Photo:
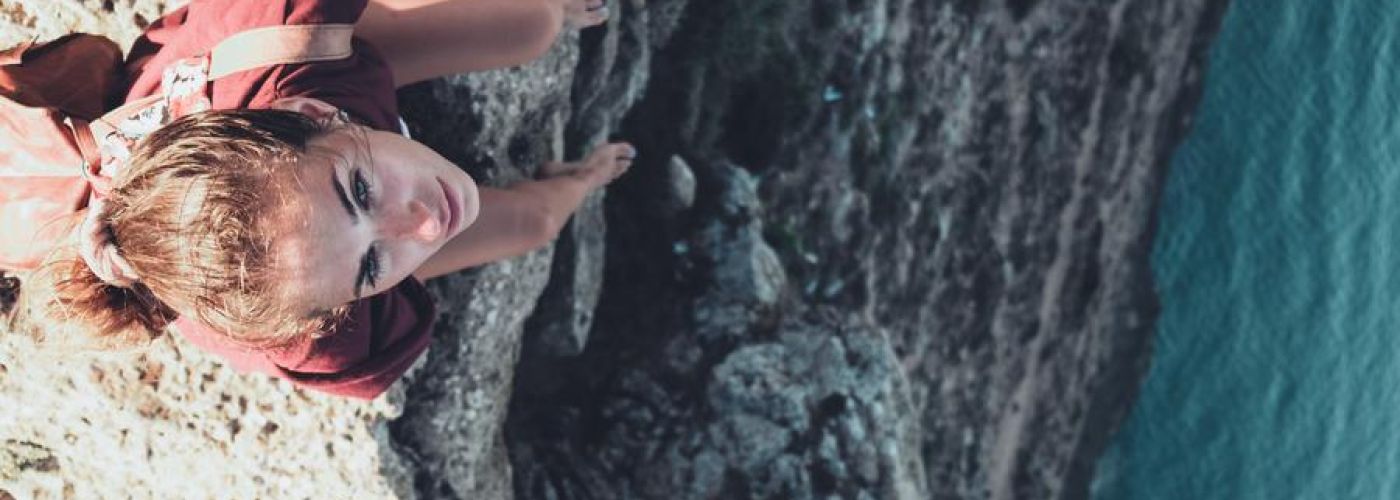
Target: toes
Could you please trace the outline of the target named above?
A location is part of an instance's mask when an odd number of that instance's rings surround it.
[[[585,27],[592,27],[600,25],[606,22],[609,17],[608,8],[604,7],[598,10],[589,12],[585,15],[586,19],[585,23]]]
[[[601,25],[608,20],[607,8],[605,8],[599,11],[582,13],[574,17],[569,18],[567,25],[573,29],[583,29],[590,28]]]
[[[600,1],[595,4],[590,4],[585,7],[584,22],[589,27],[598,25],[604,23],[610,16],[610,10],[606,1]]]
[[[636,158],[637,152],[635,148],[629,144],[623,143],[613,144],[613,153],[616,160],[630,162]]]
[[[615,170],[611,178],[615,179],[623,175],[627,172],[637,156],[637,150],[629,144],[623,143],[611,144],[611,156],[614,160]]]

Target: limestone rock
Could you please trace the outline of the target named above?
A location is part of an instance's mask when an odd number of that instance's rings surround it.
[[[1147,361],[1155,304],[1148,261],[1153,214],[1168,158],[1188,126],[1201,86],[1202,61],[1227,2],[1206,0],[1167,3],[1133,0],[1096,3],[1051,0],[1000,3],[899,0],[797,2],[723,0],[685,5],[678,25],[651,59],[646,92],[622,118],[619,131],[644,153],[631,173],[609,188],[604,289],[584,353],[566,362],[522,358],[518,376],[546,382],[517,387],[507,427],[519,496],[534,498],[860,497],[895,498],[1072,498],[1084,496],[1093,462],[1131,403]],[[760,353],[790,352],[766,346],[790,338],[782,325],[817,308],[851,312],[880,328],[907,387],[912,414],[856,397],[846,400],[854,413],[880,411],[880,429],[914,425],[918,452],[886,463],[904,464],[894,490],[865,490],[855,478],[872,478],[865,451],[820,444],[777,452],[819,410],[782,394],[821,387],[807,371],[799,382],[776,376],[793,371]],[[783,418],[715,402],[715,385],[756,372]],[[695,207],[683,213],[667,209],[669,160],[683,156],[696,177]],[[755,180],[754,196],[736,196],[734,166]],[[762,279],[766,250],[772,249],[785,279]],[[574,116],[569,137],[590,137],[593,117]],[[666,2],[649,2],[643,9],[624,3],[623,34],[637,9],[653,14]],[[783,282],[775,307],[767,310],[764,286]],[[749,455],[724,451],[741,448],[772,461],[760,468]],[[832,339],[836,329],[815,329],[809,335]],[[818,465],[817,458],[831,456],[841,465]],[[622,73],[598,81],[625,82]]]
[[[20,498],[72,497],[99,498],[130,495],[161,498],[182,497],[195,490],[237,497],[301,496],[392,496],[395,485],[412,482],[393,466],[392,450],[378,447],[374,434],[402,412],[402,395],[390,394],[371,402],[359,402],[293,390],[287,384],[263,377],[241,376],[187,344],[168,338],[145,352],[79,356],[55,356],[13,337],[0,344],[0,456],[0,489]]]
[[[143,29],[166,12],[187,4],[187,0],[6,0],[0,3],[0,46],[8,47],[34,37],[44,40],[55,38],[71,32],[99,33],[110,37],[126,50],[141,33]]]

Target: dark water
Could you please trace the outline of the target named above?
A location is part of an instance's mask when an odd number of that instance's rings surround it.
[[[1100,463],[1093,496],[1098,499],[1400,499],[1400,330],[1400,274],[1394,269],[1400,228],[1400,135],[1397,125],[1400,59],[1395,37],[1400,1],[1234,0],[1211,56],[1206,95],[1191,136],[1176,156],[1164,196],[1153,264],[1163,305],[1152,369],[1132,417]]]

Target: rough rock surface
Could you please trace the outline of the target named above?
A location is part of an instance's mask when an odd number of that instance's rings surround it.
[[[260,376],[240,376],[173,337],[141,353],[55,357],[15,336],[0,338],[0,490],[19,498],[99,497],[696,498],[1082,498],[1097,455],[1129,408],[1146,365],[1156,308],[1148,262],[1155,210],[1167,160],[1186,130],[1202,84],[1202,62],[1226,1],[918,0],[618,0],[608,27],[565,37],[544,59],[519,68],[449,78],[405,88],[399,98],[413,133],[488,185],[528,178],[546,157],[576,156],[610,135],[627,138],[643,152],[630,173],[590,199],[553,247],[433,282],[443,312],[430,353],[388,395],[368,404],[318,396]],[[0,0],[0,43],[75,29],[105,32],[127,44],[147,20],[182,2]]]

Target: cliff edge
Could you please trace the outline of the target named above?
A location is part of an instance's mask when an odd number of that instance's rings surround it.
[[[1148,363],[1157,306],[1149,265],[1157,202],[1171,154],[1184,137],[1203,84],[1204,60],[1227,1],[913,0],[615,0],[607,27],[565,36],[547,56],[524,67],[452,77],[403,88],[399,100],[413,134],[490,186],[527,178],[542,160],[579,154],[608,137],[626,138],[642,152],[632,171],[587,202],[554,245],[528,255],[433,281],[442,313],[429,354],[385,396],[364,404],[308,393],[262,376],[241,376],[173,337],[142,353],[55,357],[13,335],[0,337],[0,498],[210,496],[582,499],[591,498],[1084,498],[1094,462],[1130,407]],[[73,30],[103,32],[128,44],[146,22],[182,2],[0,0],[0,44]]]

